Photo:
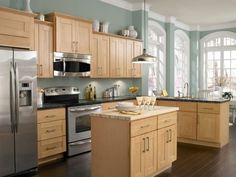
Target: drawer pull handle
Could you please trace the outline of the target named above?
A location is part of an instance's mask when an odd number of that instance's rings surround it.
[[[57,116],[55,115],[47,115],[49,116],[45,116],[45,118],[53,118]]]
[[[143,152],[145,152],[145,138],[143,138],[143,142],[144,146],[143,148]]]
[[[56,149],[57,147],[58,146],[54,146],[52,147],[48,147],[47,146],[46,151]]]
[[[149,125],[142,126],[140,127],[141,129],[146,128],[147,128],[151,125],[147,124]]]
[[[164,123],[167,123],[171,121],[172,120],[165,120]]]
[[[213,110],[213,108],[202,108],[205,110]]]
[[[46,130],[46,133],[51,133],[56,131],[56,129],[51,129],[53,130]]]

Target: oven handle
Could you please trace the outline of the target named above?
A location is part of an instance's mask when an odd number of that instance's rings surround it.
[[[94,106],[96,107],[84,108],[75,108],[77,109],[72,108],[68,111],[72,112],[77,112],[90,111],[101,109],[101,106]]]
[[[68,144],[71,146],[77,146],[86,144],[90,144],[91,143],[91,139],[89,140],[81,141],[73,143]]]

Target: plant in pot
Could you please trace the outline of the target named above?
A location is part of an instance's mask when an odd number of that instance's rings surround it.
[[[231,100],[233,97],[232,93],[230,92],[224,92],[222,95],[223,98]]]

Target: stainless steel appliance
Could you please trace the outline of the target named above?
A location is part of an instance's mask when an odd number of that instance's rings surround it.
[[[76,106],[72,107],[68,107],[68,134],[68,156],[72,156],[81,153],[89,151],[91,151],[91,127],[90,114],[96,112],[101,111],[101,105],[99,104],[94,104],[96,105]]]
[[[90,76],[90,71],[91,55],[78,54],[72,53],[63,53],[55,52],[54,55],[54,60],[53,64],[54,72],[54,76],[61,76],[80,77],[86,77]]]
[[[47,103],[62,103],[66,105],[67,107],[67,151],[68,156],[72,156],[78,154],[92,150],[91,149],[91,145],[90,114],[97,111],[101,111],[101,106],[100,104],[88,105],[78,106],[79,104],[79,96],[80,92],[78,88],[76,87],[56,87],[54,88],[48,88],[44,89],[45,96],[44,97],[44,102]]]
[[[0,120],[0,176],[15,175],[35,170],[37,166],[37,132],[36,121],[37,99],[36,88],[37,88],[36,65],[36,52],[10,48],[0,48]]]

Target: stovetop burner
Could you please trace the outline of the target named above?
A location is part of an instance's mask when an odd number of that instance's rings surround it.
[[[45,88],[44,91],[44,103],[59,103],[66,104],[79,103],[79,98],[80,92],[79,88],[75,87],[51,87],[49,88]]]

